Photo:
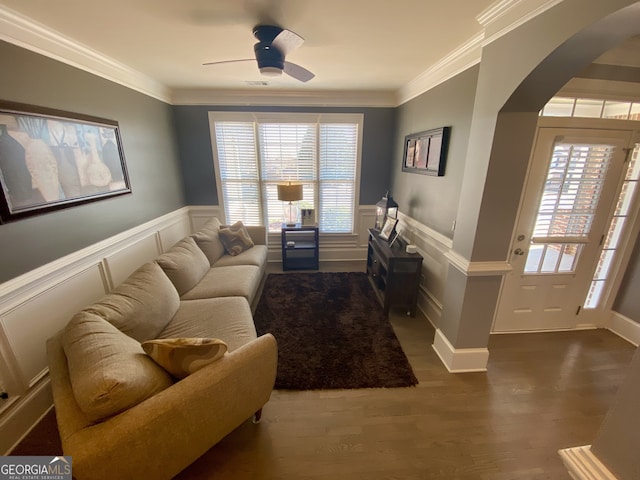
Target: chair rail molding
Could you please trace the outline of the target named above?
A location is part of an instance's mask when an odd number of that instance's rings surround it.
[[[511,271],[513,266],[507,261],[483,262],[474,262],[470,261],[456,252],[452,250],[445,255],[450,264],[467,276],[501,276]]]

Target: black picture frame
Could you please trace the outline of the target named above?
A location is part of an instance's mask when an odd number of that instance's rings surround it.
[[[118,122],[111,120],[37,106],[5,101],[0,101],[0,224],[52,211],[75,206],[107,198],[132,193],[124,155]]]
[[[436,176],[444,176],[451,128],[452,127],[446,126],[405,136],[404,145],[402,171],[405,172]]]

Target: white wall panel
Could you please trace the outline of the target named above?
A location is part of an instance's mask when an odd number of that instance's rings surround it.
[[[183,238],[191,233],[191,224],[188,218],[185,217],[180,219],[180,220],[159,230],[160,243],[163,251],[166,251]]]
[[[95,265],[52,286],[39,294],[34,296],[2,316],[2,326],[18,365],[23,382],[27,385],[32,385],[39,377],[47,366],[45,343],[47,339],[63,328],[75,313],[105,294],[105,286],[99,265]]]
[[[104,262],[111,284],[112,288],[119,285],[134,271],[143,264],[152,260],[160,254],[158,242],[156,234],[151,234],[105,257]]]

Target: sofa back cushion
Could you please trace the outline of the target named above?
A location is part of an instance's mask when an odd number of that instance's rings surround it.
[[[173,382],[170,375],[145,354],[139,342],[123,333],[99,316],[86,311],[82,311],[75,315],[65,328],[63,334],[63,346],[68,364],[71,385],[76,401],[89,420],[94,423],[115,415],[130,408],[170,386]]]
[[[203,252],[198,246],[193,238],[189,237],[183,239],[166,252],[158,257],[156,261],[173,284],[180,295],[182,295],[194,287],[210,269],[210,264],[208,259]]]
[[[203,226],[199,231],[192,235],[196,243],[208,259],[211,266],[212,265],[225,254],[225,249],[219,237],[219,232],[221,224],[218,218],[214,217]]]
[[[179,294],[174,286],[157,263],[150,262],[143,265],[128,277],[122,284],[93,304],[85,309],[107,320],[120,330],[140,342],[154,338],[162,331],[173,317],[178,309],[180,304]]]

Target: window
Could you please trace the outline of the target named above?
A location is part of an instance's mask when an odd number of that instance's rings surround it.
[[[324,233],[353,233],[360,164],[361,139],[363,115],[341,114],[288,114],[232,113],[210,112],[210,120],[218,186],[227,222],[240,220],[249,225],[267,225],[270,232],[279,232],[285,217],[285,204],[277,199],[277,184],[287,182],[295,182],[303,185],[303,199],[293,203],[300,209],[307,208],[315,210],[320,231]]]
[[[567,97],[552,97],[540,112],[540,116],[571,117],[594,118],[628,120],[640,121],[640,102],[635,102],[598,99],[591,99]]]

